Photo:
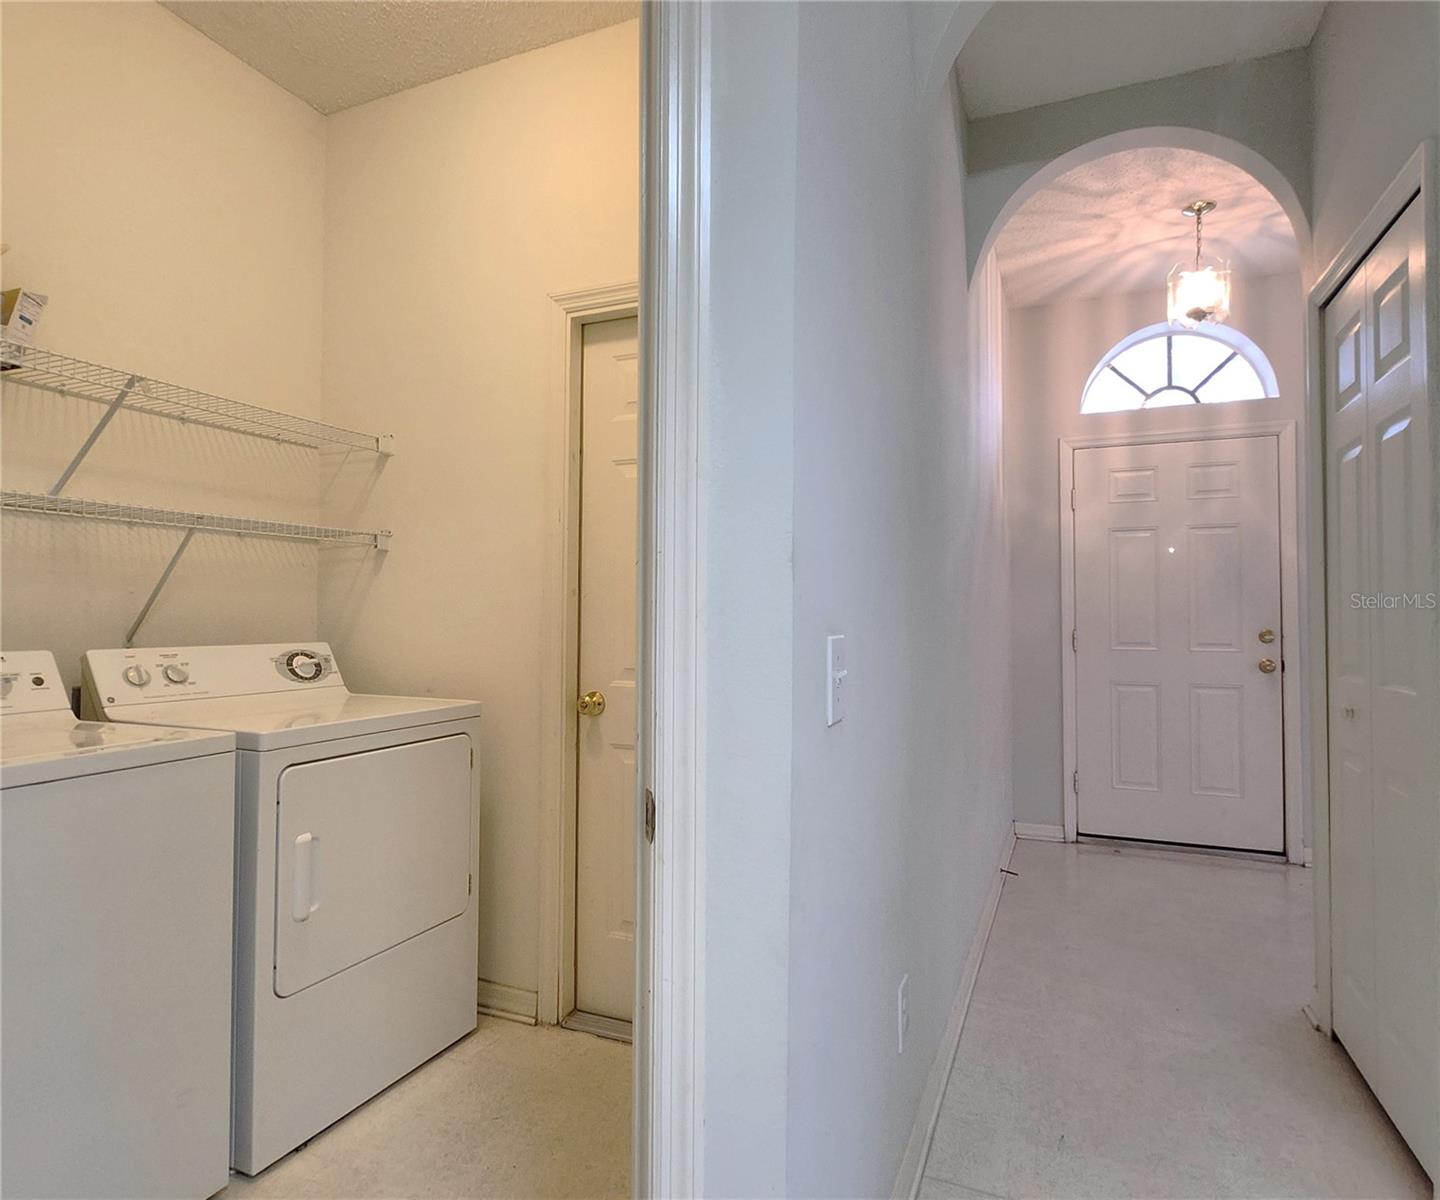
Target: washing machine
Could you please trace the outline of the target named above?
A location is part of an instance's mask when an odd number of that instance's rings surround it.
[[[235,737],[226,733],[77,721],[50,652],[0,653],[0,1194],[10,1197],[204,1198],[226,1186],[229,1177]]]
[[[347,688],[328,644],[288,644],[90,651],[82,663],[86,708],[114,721],[225,730],[237,739],[236,934],[232,1166],[253,1175],[475,1028],[477,1017],[477,903],[480,705],[469,701],[356,694]]]

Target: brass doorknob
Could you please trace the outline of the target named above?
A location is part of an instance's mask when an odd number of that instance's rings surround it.
[[[1277,664],[1275,660],[1270,658],[1261,658],[1257,664],[1260,671],[1267,674],[1275,672],[1277,668]]]
[[[602,714],[606,706],[606,698],[602,691],[590,691],[581,696],[577,704],[578,712],[582,715],[594,717]]]
[[[1275,634],[1273,630],[1269,628],[1265,628],[1260,631],[1258,635],[1258,640],[1264,644],[1272,644],[1275,640]]]

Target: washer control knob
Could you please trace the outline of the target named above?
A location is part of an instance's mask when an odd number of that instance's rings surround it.
[[[318,656],[308,651],[293,651],[287,655],[284,661],[286,673],[295,680],[302,682],[312,682],[319,679],[324,671],[324,664]]]
[[[148,685],[152,678],[150,673],[143,665],[134,664],[125,668],[123,672],[123,677],[126,683],[132,686],[141,687]]]
[[[189,675],[187,670],[183,667],[177,664],[169,664],[163,667],[163,674],[170,683],[183,684],[189,680]]]

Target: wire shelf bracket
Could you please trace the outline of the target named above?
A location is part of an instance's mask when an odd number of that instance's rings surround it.
[[[189,545],[196,531],[195,526],[186,530],[178,546],[160,575],[126,634],[124,644],[126,648],[133,646],[135,637]]]
[[[6,490],[0,492],[0,510],[33,514],[59,516],[185,530],[182,538],[126,634],[125,646],[130,646],[197,532],[210,532],[366,548],[380,552],[388,551],[390,530],[358,530],[328,526],[290,523],[258,518],[237,517],[85,499],[58,495]]]
[[[116,395],[68,465],[48,492],[52,495],[59,495],[100,437],[110,422],[133,391],[140,381],[138,376],[131,375],[122,388]]]

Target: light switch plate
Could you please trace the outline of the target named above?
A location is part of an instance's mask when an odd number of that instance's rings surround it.
[[[845,709],[845,692],[848,669],[846,665],[845,635],[831,635],[826,638],[827,726],[833,726],[843,720]]]

